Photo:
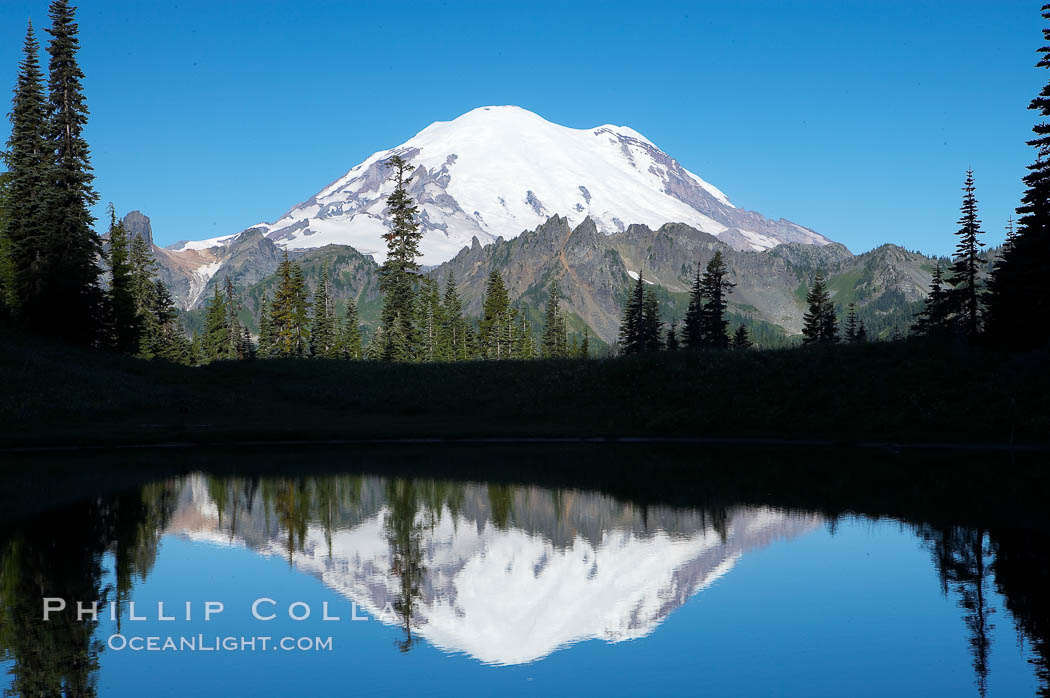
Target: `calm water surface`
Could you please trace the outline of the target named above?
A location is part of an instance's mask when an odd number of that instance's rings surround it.
[[[636,501],[594,489],[368,474],[220,476],[195,471],[20,518],[2,528],[0,683],[12,695],[188,696],[401,695],[536,695],[1029,696],[1045,690],[1045,618],[1038,616],[1047,556],[1026,535],[1017,540],[983,528],[857,515],[708,497],[693,506]],[[67,607],[42,621],[44,598],[62,599]],[[97,621],[76,618],[76,602],[99,608]]]

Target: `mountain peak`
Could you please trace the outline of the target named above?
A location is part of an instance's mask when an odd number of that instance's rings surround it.
[[[554,216],[563,216],[572,228],[589,217],[600,234],[623,232],[630,224],[644,224],[653,229],[670,222],[683,223],[721,238],[736,249],[765,250],[790,241],[821,245],[829,241],[820,234],[786,221],[772,221],[756,213],[737,209],[720,190],[687,170],[633,128],[608,124],[582,129],[561,126],[517,105],[479,106],[449,121],[434,122],[397,147],[379,151],[273,223],[261,226],[272,241],[285,248],[313,248],[331,244],[347,244],[382,261],[386,251],[381,238],[387,227],[386,200],[393,187],[385,162],[396,153],[410,162],[413,171],[408,190],[419,209],[422,261],[427,266],[447,261],[476,238],[482,246],[533,229]]]

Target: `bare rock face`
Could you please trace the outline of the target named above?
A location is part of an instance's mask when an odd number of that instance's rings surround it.
[[[149,217],[137,210],[129,212],[123,219],[122,222],[125,229],[131,235],[143,238],[152,249],[154,245],[151,223]]]

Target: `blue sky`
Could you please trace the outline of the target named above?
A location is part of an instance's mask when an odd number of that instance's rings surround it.
[[[79,4],[83,67],[91,115],[88,130],[101,200],[114,202],[119,212],[139,208],[151,217],[158,243],[233,233],[261,220],[273,220],[377,150],[400,144],[430,123],[488,104],[517,104],[560,124],[581,128],[607,123],[631,126],[726,193],[736,205],[809,226],[859,252],[888,241],[939,254],[951,250],[965,169],[974,167],[987,242],[997,243],[1022,191],[1021,178],[1034,153],[1024,144],[1035,118],[1025,107],[1050,75],[1033,67],[1041,37],[1040,1],[932,2],[906,1],[716,2],[275,2],[85,0]],[[0,0],[0,84],[13,88],[26,19],[47,26],[46,0]]]

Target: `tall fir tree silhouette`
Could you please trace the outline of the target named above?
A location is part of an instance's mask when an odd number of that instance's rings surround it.
[[[1045,119],[1033,126],[1035,137],[1027,143],[1037,151],[1035,159],[1023,181],[1026,189],[1017,212],[1019,216],[1016,237],[1006,248],[990,279],[986,325],[989,335],[999,342],[1009,346],[1050,345],[1050,324],[1042,320],[1050,316],[1050,285],[1046,281],[1045,261],[1050,258],[1050,122],[1045,120],[1050,114],[1050,81],[1028,107]],[[1040,58],[1036,65],[1040,68],[1050,69],[1050,45],[1044,45],[1038,51]],[[1044,20],[1050,21],[1050,5],[1044,5],[1041,10]],[[1044,41],[1050,44],[1050,26],[1043,28]]]
[[[47,140],[52,158],[46,204],[48,225],[44,255],[44,283],[37,310],[46,317],[35,317],[33,323],[49,334],[74,343],[89,344],[96,341],[103,300],[98,282],[101,271],[97,262],[102,252],[101,240],[92,227],[94,220],[89,208],[97,202],[88,145],[82,134],[89,114],[81,82],[84,77],[76,58],[79,47],[75,10],[67,0],[54,0],[49,7],[51,39],[47,49],[49,55]]]
[[[968,169],[963,188],[964,195],[957,234],[959,238],[955,252],[955,260],[950,269],[949,282],[953,288],[948,292],[950,305],[957,317],[957,325],[960,331],[971,336],[976,335],[979,329],[980,295],[978,288],[978,278],[980,269],[984,262],[980,255],[980,249],[985,245],[977,239],[983,233],[980,228],[974,182],[973,171]]]
[[[399,155],[394,155],[386,163],[391,170],[395,188],[387,199],[387,204],[390,227],[383,236],[387,244],[387,257],[380,269],[380,286],[384,296],[381,320],[387,343],[396,340],[399,346],[383,351],[383,358],[389,360],[406,360],[405,352],[411,353],[414,331],[412,320],[413,316],[414,288],[413,280],[419,269],[417,260],[422,234],[415,219],[418,210],[407,191],[408,182],[412,175],[408,173],[410,164]],[[393,326],[395,320],[400,324],[396,331]]]

